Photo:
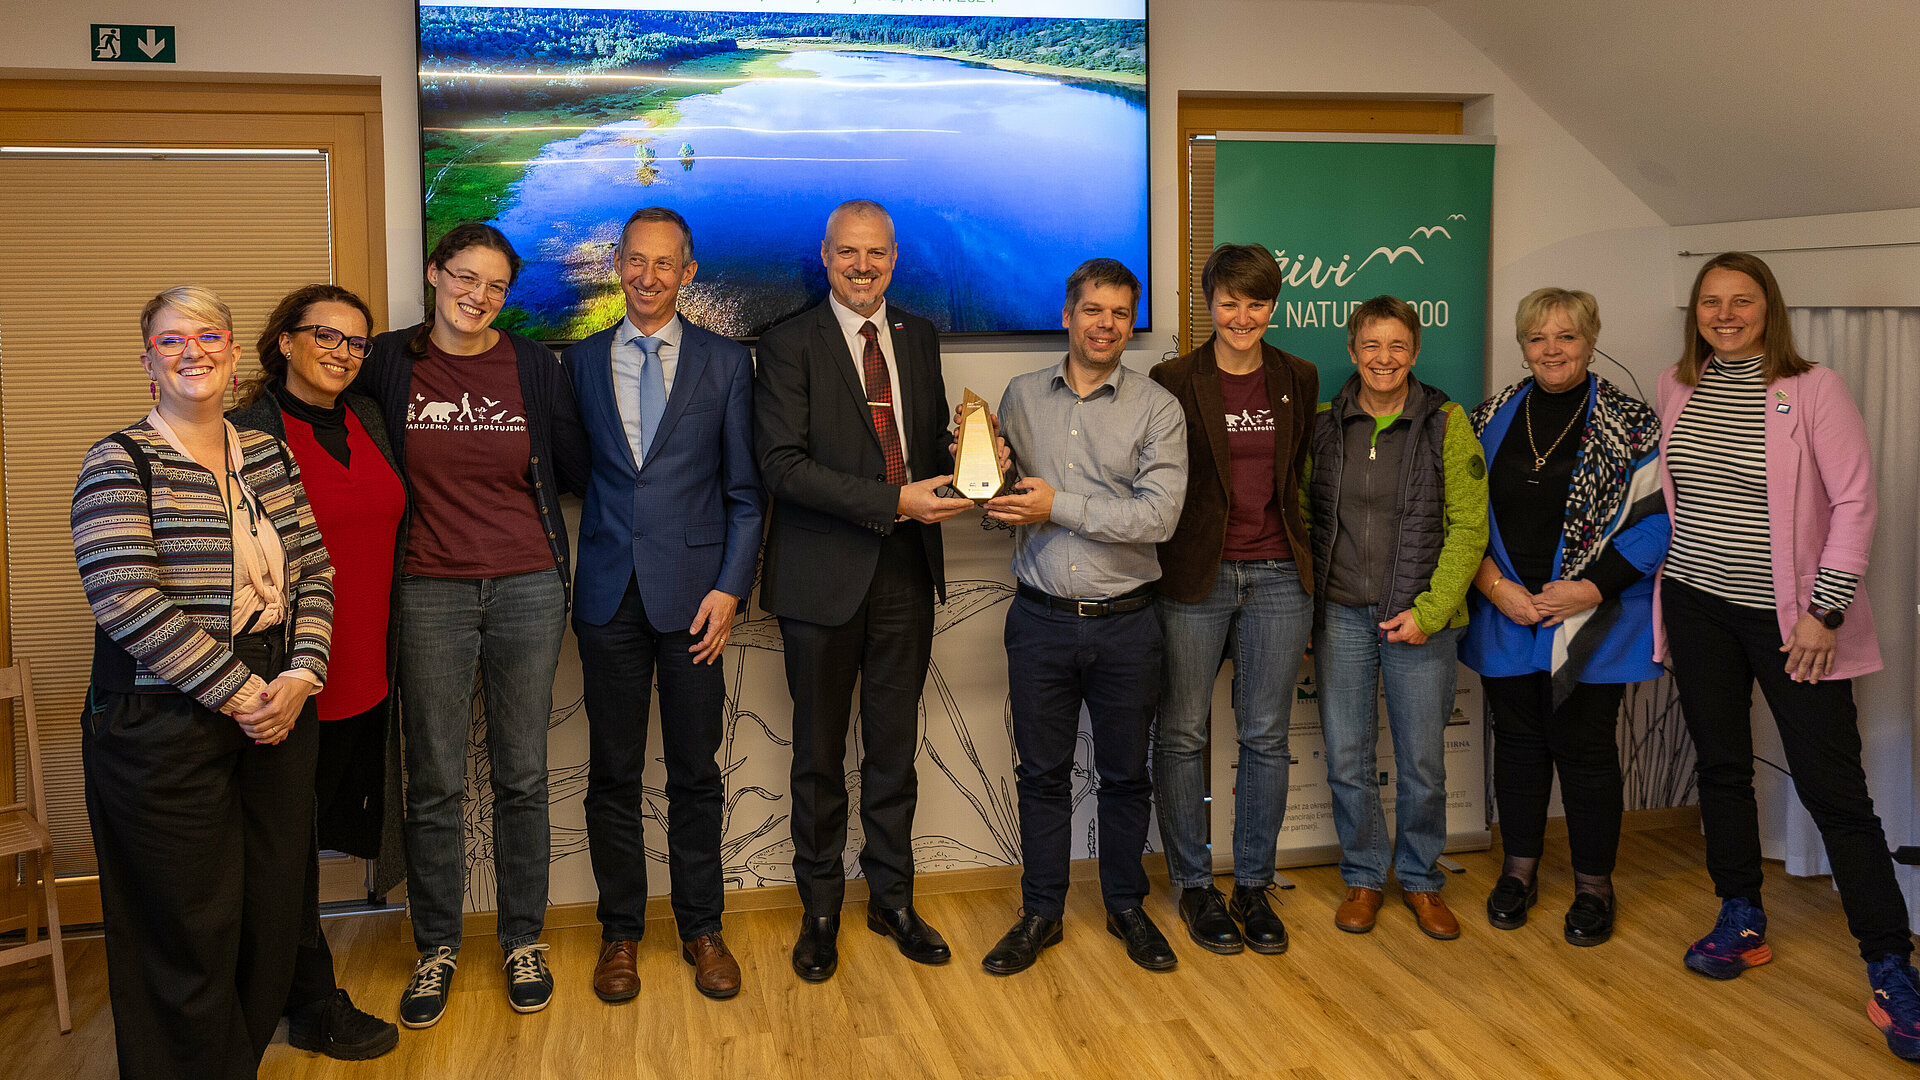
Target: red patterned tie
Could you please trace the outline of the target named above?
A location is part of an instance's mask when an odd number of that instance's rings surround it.
[[[877,329],[871,321],[862,324],[859,332],[865,342],[862,363],[867,402],[871,409],[875,430],[886,461],[886,483],[903,486],[907,481],[904,456],[896,425],[890,383],[883,353],[877,342]]]

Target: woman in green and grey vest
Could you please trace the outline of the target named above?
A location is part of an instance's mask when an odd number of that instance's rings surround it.
[[[1360,934],[1372,930],[1381,903],[1390,859],[1407,904],[1425,934],[1444,941],[1459,936],[1458,923],[1439,896],[1443,876],[1434,868],[1446,838],[1445,727],[1453,707],[1458,645],[1467,617],[1464,599],[1486,547],[1488,486],[1481,449],[1464,408],[1412,376],[1422,333],[1416,310],[1400,299],[1381,295],[1358,306],[1348,318],[1348,350],[1357,371],[1316,417],[1305,489],[1316,580],[1315,663],[1335,824],[1342,846],[1341,872],[1348,891],[1335,916],[1340,929]],[[1397,776],[1395,837],[1389,849],[1375,750],[1378,737],[1377,696],[1383,680]]]

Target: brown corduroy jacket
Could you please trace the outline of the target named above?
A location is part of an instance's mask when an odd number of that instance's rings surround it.
[[[1157,546],[1162,575],[1156,585],[1158,593],[1188,604],[1204,600],[1217,579],[1231,498],[1231,468],[1220,380],[1211,337],[1195,351],[1156,365],[1149,375],[1177,398],[1185,411],[1189,445],[1189,477],[1184,509],[1172,538]],[[1262,342],[1262,354],[1268,395],[1275,422],[1275,482],[1283,523],[1303,587],[1313,593],[1311,550],[1297,488],[1308,456],[1308,443],[1318,399],[1318,371],[1312,363]]]

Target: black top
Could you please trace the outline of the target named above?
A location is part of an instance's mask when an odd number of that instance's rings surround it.
[[[1547,392],[1536,383],[1530,390],[1492,462],[1489,480],[1491,509],[1502,540],[1522,584],[1536,594],[1554,575],[1555,557],[1564,527],[1569,485],[1579,455],[1589,395],[1587,380],[1581,380],[1574,388],[1558,393]],[[1547,457],[1543,467],[1535,471],[1535,447]],[[1553,445],[1564,430],[1566,435]]]
[[[275,400],[286,414],[309,424],[312,428],[317,442],[344,467],[350,467],[346,407],[343,399],[338,399],[332,408],[323,408],[306,402],[291,393],[282,382],[270,388]]]

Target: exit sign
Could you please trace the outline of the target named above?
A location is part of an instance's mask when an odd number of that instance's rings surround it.
[[[175,26],[151,26],[92,24],[90,41],[91,57],[94,62],[176,63]]]

